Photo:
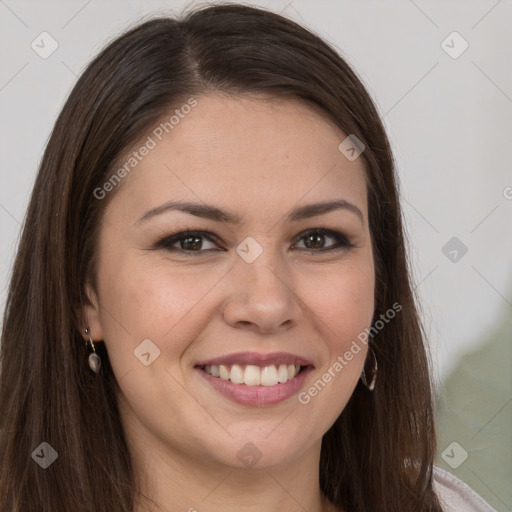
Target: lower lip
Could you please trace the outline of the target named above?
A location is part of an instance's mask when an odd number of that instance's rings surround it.
[[[223,395],[236,403],[251,406],[263,406],[277,404],[289,398],[295,394],[303,387],[306,377],[314,368],[310,366],[306,366],[297,376],[285,383],[281,383],[271,386],[248,386],[244,384],[235,384],[228,380],[224,380],[220,378],[208,374],[200,368],[196,368],[204,379],[208,382],[219,392]]]

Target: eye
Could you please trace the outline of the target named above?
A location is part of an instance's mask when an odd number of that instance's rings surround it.
[[[158,242],[155,247],[163,249],[170,252],[192,255],[195,253],[210,251],[219,251],[219,244],[213,240],[218,238],[210,233],[202,231],[192,231],[188,230],[164,238]],[[318,228],[304,232],[300,238],[301,242],[304,239],[305,247],[299,250],[310,252],[325,252],[345,249],[353,246],[344,235],[338,232],[322,228]],[[327,247],[322,247],[329,238],[335,242]],[[204,248],[204,240],[213,245],[213,248]]]
[[[212,239],[214,235],[210,236],[206,232],[200,231],[185,231],[165,238],[157,243],[157,247],[165,249],[172,252],[190,253],[193,252],[204,252],[199,249],[203,248],[203,239],[207,240],[211,243],[215,245]],[[179,243],[179,247],[175,247],[173,246]]]
[[[301,240],[305,241],[305,250],[311,252],[320,252],[344,249],[353,246],[347,239],[345,236],[338,232],[321,228],[323,229],[316,229],[310,230],[301,236]],[[323,245],[326,238],[334,239],[335,243],[327,247],[318,247]]]

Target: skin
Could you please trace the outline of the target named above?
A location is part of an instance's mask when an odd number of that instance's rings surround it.
[[[334,125],[322,111],[297,100],[278,100],[249,95],[232,97],[216,94],[195,96],[199,104],[133,169],[112,194],[100,229],[97,290],[87,287],[91,302],[85,313],[94,340],[104,340],[119,387],[118,403],[142,492],[159,504],[154,510],[176,511],[339,511],[322,498],[318,480],[321,438],[346,406],[360,376],[366,354],[364,347],[308,404],[300,404],[296,395],[273,406],[254,407],[232,403],[205,381],[194,367],[199,361],[240,351],[291,352],[308,358],[315,367],[301,391],[306,390],[347,350],[360,332],[370,326],[374,309],[374,265],[368,221],[364,160],[348,161],[337,148],[347,135]],[[172,210],[137,223],[148,210],[172,200],[207,203],[240,215],[243,220],[238,226]],[[362,219],[345,208],[292,223],[284,217],[296,206],[344,198],[362,211]],[[219,237],[194,244],[187,256],[156,245],[160,239],[189,229],[205,231]],[[354,247],[320,251],[338,245],[328,232],[320,241],[304,236],[305,230],[324,228],[343,234]],[[143,339],[149,339],[160,349],[160,356],[147,367],[133,354]],[[250,265],[236,253],[237,246],[249,235],[264,249]],[[255,466],[247,467],[236,455],[248,441],[255,445],[262,456]],[[183,240],[173,243],[174,248],[188,248]],[[150,510],[140,502],[136,511]]]

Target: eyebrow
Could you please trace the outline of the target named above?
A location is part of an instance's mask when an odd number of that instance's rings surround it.
[[[199,217],[225,223],[234,224],[240,224],[243,218],[234,212],[223,210],[211,205],[190,202],[170,201],[149,210],[138,219],[135,224],[140,224],[154,217],[170,211],[181,211]],[[294,222],[328,213],[340,209],[348,211],[359,217],[363,224],[364,218],[360,209],[355,205],[343,199],[338,199],[333,201],[314,203],[298,207],[289,212],[286,218],[290,221]]]

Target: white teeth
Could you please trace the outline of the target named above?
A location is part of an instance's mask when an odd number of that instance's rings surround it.
[[[288,372],[287,365],[283,364],[281,364],[279,365],[278,376],[278,381],[281,383],[283,383],[287,381],[288,379]]]
[[[242,384],[244,381],[244,373],[240,365],[236,364],[232,366],[230,374],[230,379],[232,383],[238,384]]]
[[[230,375],[226,367],[227,366],[221,365],[219,367],[219,374],[221,379],[225,380],[229,380]]]
[[[244,374],[243,380],[246,385],[251,386],[260,385],[260,371],[259,367],[252,365],[247,365]]]
[[[261,385],[266,386],[270,386],[278,384],[278,375],[277,370],[275,364],[270,366],[266,366],[262,369],[261,374]]]
[[[235,364],[231,366],[227,365],[204,365],[203,370],[214,377],[220,378],[224,380],[229,380],[233,383],[238,384],[244,384],[248,386],[255,386],[260,385],[267,386],[271,386],[286,382],[294,378],[300,371],[301,366],[290,364],[291,365],[281,364],[277,367],[276,365],[269,365],[262,367],[254,365],[243,365]]]

